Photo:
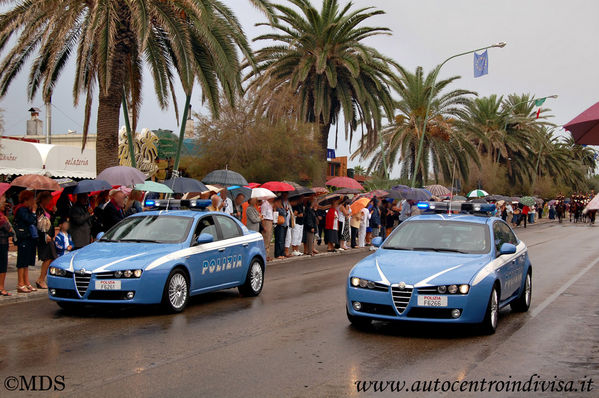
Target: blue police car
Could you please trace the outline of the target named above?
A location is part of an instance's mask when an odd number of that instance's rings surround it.
[[[410,218],[397,227],[384,242],[378,237],[372,243],[380,249],[360,262],[350,271],[347,281],[347,315],[350,322],[359,327],[369,326],[372,320],[478,324],[485,333],[493,334],[497,327],[499,310],[510,304],[512,311],[527,311],[531,303],[532,268],[525,243],[519,240],[508,224],[499,218],[482,216],[488,215],[494,206],[467,203],[463,204],[460,214],[448,214],[447,203],[418,203],[424,214]]]
[[[259,233],[250,231],[236,219],[223,213],[201,211],[210,203],[205,201],[178,201],[171,200],[148,203],[160,208],[190,206],[190,210],[159,210],[140,213],[124,219],[88,246],[60,257],[51,264],[48,273],[49,298],[65,309],[75,309],[84,304],[163,304],[166,309],[172,312],[180,312],[186,307],[190,296],[217,290],[238,287],[240,293],[247,296],[257,296],[263,288],[266,255],[262,237]]]

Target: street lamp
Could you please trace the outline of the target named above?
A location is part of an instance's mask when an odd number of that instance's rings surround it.
[[[485,50],[491,48],[502,48],[506,46],[506,42],[500,42],[495,44],[472,50],[464,52],[451,56],[445,60],[439,65],[435,69],[433,74],[433,78],[431,86],[431,92],[428,100],[420,139],[417,153],[416,160],[414,167],[414,173],[412,177],[412,181],[411,186],[415,188],[416,176],[422,154],[424,139],[429,111],[430,111],[430,107],[435,90],[436,79],[440,70],[442,66],[450,60],[458,57],[466,55]]]

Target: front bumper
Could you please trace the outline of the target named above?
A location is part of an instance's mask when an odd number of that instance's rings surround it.
[[[488,299],[476,289],[471,289],[467,295],[456,294],[446,294],[448,301],[447,307],[427,307],[418,305],[418,288],[413,288],[407,306],[398,308],[393,299],[391,288],[386,292],[354,287],[347,284],[347,301],[346,305],[348,313],[353,316],[361,316],[386,321],[402,321],[448,323],[479,323],[483,321],[486,310]],[[459,309],[461,313],[458,318],[453,318],[450,313],[454,309]],[[362,308],[358,311],[353,307],[353,302],[360,302]]]
[[[48,292],[49,298],[54,301],[94,304],[157,304],[161,302],[166,276],[161,275],[161,272],[154,272],[148,273],[144,272],[140,278],[119,278],[121,286],[119,290],[99,290],[95,288],[95,283],[98,279],[95,274],[91,273],[88,286],[84,289],[77,286],[76,274],[69,277],[61,277],[50,275],[47,276]],[[130,292],[133,292],[133,298],[128,298],[126,294]]]

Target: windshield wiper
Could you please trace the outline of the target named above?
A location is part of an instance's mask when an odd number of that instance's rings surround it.
[[[445,252],[454,252],[458,253],[467,254],[467,252],[458,249],[444,248],[424,247],[414,247],[413,250],[418,251],[426,251]]]
[[[145,243],[160,243],[159,241],[150,239],[136,239],[130,238],[132,239],[121,239],[120,242],[128,242]]]
[[[398,247],[390,246],[386,246],[382,248],[384,249],[393,250],[404,250],[409,251],[413,250],[413,248],[405,247]]]

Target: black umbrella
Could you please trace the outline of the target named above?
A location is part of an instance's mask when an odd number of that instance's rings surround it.
[[[341,195],[336,193],[332,193],[323,197],[323,198],[318,201],[318,205],[322,207],[332,206],[333,202],[334,202],[343,198],[344,198],[344,195]]]
[[[252,189],[247,187],[241,186],[232,186],[227,189],[231,193],[231,197],[234,199],[240,194],[244,196],[244,200],[246,201],[250,199],[252,193]]]
[[[104,180],[100,180],[96,179],[97,180],[83,180],[79,182],[77,186],[73,190],[73,194],[87,193],[98,191],[112,190],[112,186],[108,182]]]
[[[236,185],[243,186],[248,185],[247,180],[240,174],[236,172],[229,170],[216,170],[211,172],[205,176],[201,181],[205,184],[217,185],[228,186],[232,186]]]
[[[172,189],[174,193],[202,192],[208,191],[208,188],[201,182],[197,180],[192,178],[180,177],[176,177],[164,181],[163,183],[171,189]]]
[[[73,180],[70,178],[61,178],[59,179],[55,179],[55,180],[59,185],[62,188],[69,188],[74,187],[78,185],[78,182]]]
[[[404,198],[400,191],[396,190],[390,190],[388,194],[384,197],[389,198],[396,200],[403,200]]]
[[[343,195],[352,194],[357,194],[361,193],[361,190],[356,189],[352,188],[340,188],[342,189],[335,190],[334,193],[339,194],[345,194]]]
[[[486,203],[484,204],[488,203],[487,200],[486,200],[482,198],[477,198],[472,200],[469,202],[476,203]]]
[[[301,186],[297,188],[296,189],[296,190],[289,192],[289,198],[297,198],[295,197],[314,195],[315,193],[314,191],[306,187]]]

